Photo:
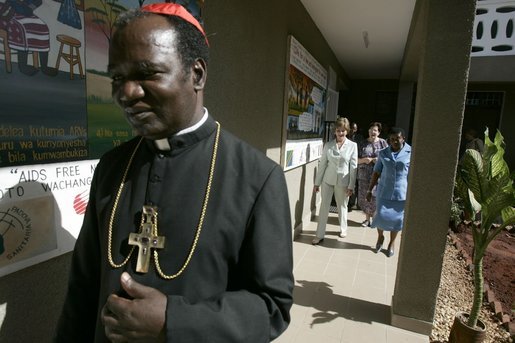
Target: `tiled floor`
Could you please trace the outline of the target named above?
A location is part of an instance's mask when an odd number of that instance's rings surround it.
[[[273,343],[338,343],[370,342],[379,343],[429,343],[428,336],[423,335],[390,326],[390,306],[395,281],[398,253],[389,259],[383,252],[376,254],[372,249],[376,242],[377,236],[376,229],[364,228],[359,224],[364,220],[364,214],[360,211],[355,210],[349,213],[349,230],[346,238],[338,238],[339,230],[337,216],[331,213],[327,227],[325,240],[318,246],[310,245],[316,229],[316,222],[312,222],[305,226],[303,232],[293,243],[295,287],[294,292],[294,304],[291,311],[292,318],[289,328]],[[399,234],[397,248],[401,238]]]

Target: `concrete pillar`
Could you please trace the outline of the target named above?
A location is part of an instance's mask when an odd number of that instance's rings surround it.
[[[468,75],[475,8],[475,0],[450,1],[442,0],[424,0],[422,7],[425,12],[425,28],[422,54],[419,66],[415,113],[413,131],[413,147],[405,214],[405,224],[402,235],[398,269],[392,303],[392,325],[426,334],[431,331],[447,233],[453,184],[457,162]]]

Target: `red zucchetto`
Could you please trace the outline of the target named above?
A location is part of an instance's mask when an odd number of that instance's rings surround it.
[[[207,43],[207,38],[203,28],[195,17],[182,6],[178,4],[172,3],[153,3],[141,7],[141,10],[147,12],[158,14],[163,14],[168,15],[177,16],[185,20],[193,25],[202,33],[205,38]]]

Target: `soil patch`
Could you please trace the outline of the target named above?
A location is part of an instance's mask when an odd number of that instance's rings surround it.
[[[504,230],[491,242],[486,250],[483,260],[483,275],[485,279],[485,284],[488,284],[491,290],[502,307],[502,312],[510,316],[510,320],[512,323],[515,319],[512,309],[515,305],[515,228],[508,230]],[[453,231],[466,253],[471,257],[473,256],[473,239],[470,225],[461,224]]]

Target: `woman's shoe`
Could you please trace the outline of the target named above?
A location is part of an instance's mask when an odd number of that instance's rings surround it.
[[[379,239],[379,237],[375,247],[375,253],[378,253],[382,248],[384,240],[384,236],[383,235],[382,239]]]
[[[370,221],[368,220],[366,220],[362,222],[361,225],[361,226],[365,227],[369,226],[370,228]]]
[[[312,241],[312,245],[317,245],[321,243],[321,241],[322,243],[324,239],[322,238],[315,237]]]
[[[394,255],[394,251],[393,249],[389,249],[386,253],[387,257],[392,257]]]

